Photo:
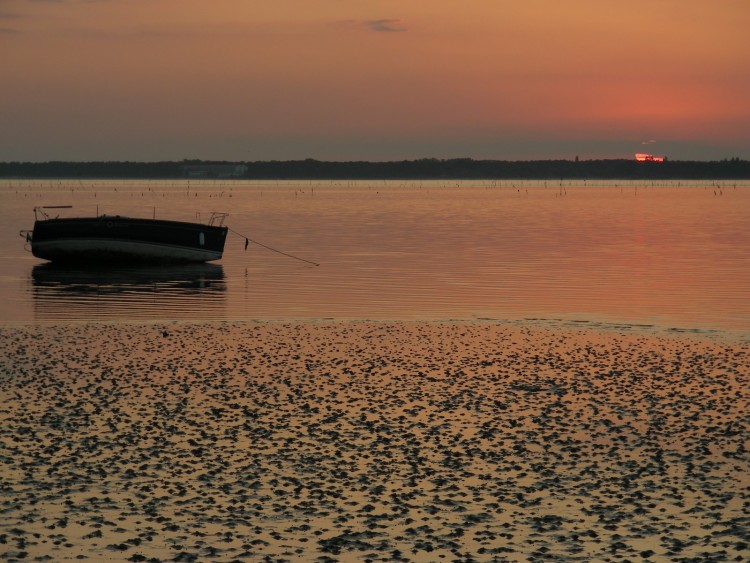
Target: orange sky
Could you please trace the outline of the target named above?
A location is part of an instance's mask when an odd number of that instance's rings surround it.
[[[672,159],[750,158],[750,1],[634,0],[628,2],[592,0],[433,0],[429,1],[347,0],[0,0],[0,160],[154,160],[192,158],[243,160],[314,158],[333,160],[473,157],[506,159],[631,157],[636,151],[665,154]]]

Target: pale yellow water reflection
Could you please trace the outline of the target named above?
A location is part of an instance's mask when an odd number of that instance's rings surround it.
[[[750,182],[663,182],[659,183],[547,181],[290,182],[34,181],[0,181],[0,212],[3,228],[0,250],[5,266],[1,279],[3,320],[12,322],[132,318],[355,319],[514,319],[539,318],[656,325],[662,327],[747,330],[750,326],[750,234]],[[246,253],[242,236],[230,234],[218,279],[178,271],[141,285],[141,291],[115,277],[38,280],[39,261],[25,251],[17,230],[32,227],[34,205],[74,205],[73,213],[112,213],[194,220],[198,212],[229,211],[228,225],[238,233],[285,252],[319,263],[318,268],[251,244]]]

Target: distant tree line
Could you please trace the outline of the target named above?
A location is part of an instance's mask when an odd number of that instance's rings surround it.
[[[193,172],[203,166],[208,170],[220,168],[224,165],[244,165],[242,179],[548,179],[642,179],[647,180],[670,179],[750,179],[750,161],[734,158],[717,161],[687,161],[641,162],[625,159],[579,160],[549,160],[515,161],[460,159],[429,159],[382,162],[357,161],[339,162],[313,160],[236,162],[193,160],[154,162],[64,162],[60,161],[40,162],[0,162],[0,178],[59,178],[64,179],[103,178],[126,179],[175,179],[188,177],[187,169]]]

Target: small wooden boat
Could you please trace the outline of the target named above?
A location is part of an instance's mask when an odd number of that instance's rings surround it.
[[[157,262],[204,262],[217,260],[222,257],[228,229],[223,223],[228,213],[212,213],[207,224],[159,219],[133,218],[116,215],[99,215],[92,217],[52,218],[47,210],[69,208],[73,206],[34,207],[35,219],[34,230],[19,233],[27,240],[33,256],[55,262]]]

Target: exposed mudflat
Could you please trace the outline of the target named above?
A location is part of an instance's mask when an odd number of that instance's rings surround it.
[[[0,560],[226,561],[513,561],[738,560],[750,555],[750,357],[747,343],[711,341],[690,336],[655,336],[492,323],[231,323],[101,324],[0,327]]]

